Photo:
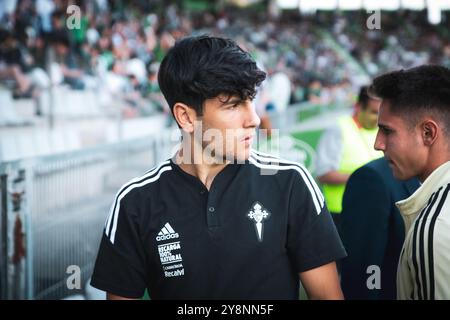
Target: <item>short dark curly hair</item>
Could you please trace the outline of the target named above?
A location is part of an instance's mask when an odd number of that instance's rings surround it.
[[[450,132],[450,69],[437,65],[424,65],[406,70],[400,70],[381,75],[375,78],[369,89],[369,94],[373,96],[389,102],[391,111],[394,113],[404,115],[411,125],[415,125],[420,116],[427,113],[436,115],[437,119],[440,119],[448,132]]]
[[[175,104],[181,102],[195,109],[198,115],[203,115],[203,104],[206,99],[214,98],[220,95],[237,96],[241,99],[253,99],[256,94],[256,89],[266,77],[266,73],[259,69],[249,53],[241,49],[233,40],[205,35],[184,38],[176,42],[175,46],[168,51],[160,66],[158,77],[158,82],[161,90],[172,111]]]

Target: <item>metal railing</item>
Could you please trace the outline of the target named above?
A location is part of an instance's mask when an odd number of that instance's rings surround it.
[[[129,179],[142,174],[157,163],[170,157],[175,145],[172,132],[163,132],[157,136],[61,154],[3,163],[0,164],[0,208],[1,212],[0,227],[0,282],[2,299],[58,299],[71,295],[83,293],[83,287],[91,275],[104,223],[114,196],[120,186]],[[80,267],[82,288],[69,289],[66,282],[69,275],[66,270],[70,266]]]

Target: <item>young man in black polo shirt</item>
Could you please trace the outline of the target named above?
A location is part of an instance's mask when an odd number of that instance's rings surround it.
[[[342,299],[335,261],[344,257],[345,253],[320,191],[308,172],[303,166],[251,150],[251,143],[259,122],[252,103],[257,87],[265,78],[265,73],[258,69],[252,58],[231,40],[205,36],[186,38],[178,42],[168,53],[161,65],[158,80],[163,93],[183,134],[183,141],[177,154],[142,176],[127,183],[118,192],[106,224],[92,279],[92,285],[108,292],[109,299],[140,298],[147,287],[152,299],[298,299],[299,277],[310,299]]]

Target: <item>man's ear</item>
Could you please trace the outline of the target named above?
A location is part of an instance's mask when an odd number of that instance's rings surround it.
[[[435,121],[431,119],[426,119],[428,120],[423,121],[421,125],[422,138],[424,143],[424,145],[429,146],[433,145],[433,144],[436,140],[440,131],[443,131],[440,127]]]
[[[192,133],[194,130],[194,122],[196,121],[197,117],[195,109],[183,103],[178,102],[174,105],[173,109],[173,113],[174,117],[178,124],[181,128],[182,129],[188,133]]]

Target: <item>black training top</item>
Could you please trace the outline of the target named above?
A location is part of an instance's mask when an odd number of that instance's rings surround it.
[[[343,258],[346,254],[319,189],[306,169],[299,164],[252,151],[250,158],[243,164],[229,164],[217,175],[208,191],[199,179],[185,172],[169,159],[144,175],[129,182],[120,189],[112,206],[110,215],[106,223],[91,283],[95,287],[117,295],[132,298],[141,297],[147,287],[152,299],[298,299],[299,273],[328,263]]]

